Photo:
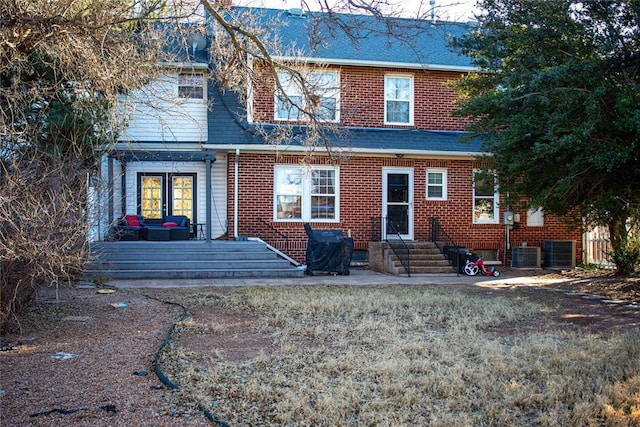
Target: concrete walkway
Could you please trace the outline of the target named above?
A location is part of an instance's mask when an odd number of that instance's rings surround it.
[[[185,287],[232,286],[240,287],[245,286],[292,285],[358,286],[363,285],[419,285],[432,284],[436,285],[459,284],[480,284],[493,287],[512,286],[516,285],[521,286],[549,285],[567,280],[563,279],[542,279],[534,275],[526,276],[524,272],[519,272],[517,276],[506,273],[497,278],[488,276],[480,276],[470,277],[463,274],[424,274],[405,277],[365,270],[351,269],[349,275],[323,275],[305,276],[301,278],[259,278],[197,279],[149,279],[139,280],[117,279],[111,280],[106,284],[118,288],[162,288]]]

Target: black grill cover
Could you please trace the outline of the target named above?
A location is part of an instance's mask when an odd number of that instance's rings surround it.
[[[314,271],[318,271],[338,274],[349,275],[349,268],[353,253],[353,239],[349,237],[344,237],[341,230],[312,230],[309,224],[305,222],[304,226],[308,237],[306,256],[307,274],[312,275]]]

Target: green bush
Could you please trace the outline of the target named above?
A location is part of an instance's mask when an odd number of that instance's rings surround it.
[[[617,249],[612,251],[612,258],[616,266],[618,273],[622,275],[629,275],[638,272],[640,265],[640,238],[636,237],[627,238],[627,242]]]

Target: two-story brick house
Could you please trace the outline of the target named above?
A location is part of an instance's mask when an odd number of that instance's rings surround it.
[[[279,78],[289,100],[280,97],[271,78],[253,87],[247,112],[233,93],[221,91],[206,79],[204,59],[176,67],[153,93],[170,93],[184,111],[167,108],[167,116],[153,117],[137,101],[129,132],[122,136],[117,155],[106,162],[103,174],[120,178],[113,191],[112,217],[126,212],[150,216],[182,212],[202,227],[210,238],[249,236],[261,238],[303,262],[307,238],[302,224],[309,222],[313,228],[342,229],[354,238],[356,252],[364,256],[373,242],[379,242],[392,231],[386,221],[393,223],[404,240],[430,241],[434,216],[456,244],[481,252],[486,259],[504,263],[510,259],[512,246],[541,246],[544,240],[574,240],[578,262],[580,255],[580,230],[570,231],[560,219],[537,212],[516,212],[514,226],[504,225],[506,208],[492,178],[476,172],[482,167],[480,141],[464,141],[464,122],[451,116],[457,94],[447,83],[475,70],[468,59],[447,48],[447,38],[470,30],[466,23],[410,22],[403,42],[371,31],[354,43],[338,31],[321,34],[322,43],[311,48],[308,29],[313,17],[286,10],[260,9],[260,13],[286,22],[278,31],[281,42],[294,44],[303,52],[310,79],[320,84],[317,107],[329,127],[327,145],[310,149],[299,142],[305,132],[305,118],[293,102],[304,102],[299,89],[284,73]],[[257,128],[266,133],[291,124],[290,139],[276,146],[265,140]],[[346,17],[376,26],[373,17]]]

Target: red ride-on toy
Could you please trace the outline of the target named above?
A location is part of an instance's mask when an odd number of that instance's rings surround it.
[[[473,276],[477,275],[480,271],[483,275],[498,277],[501,273],[493,267],[489,267],[485,266],[484,262],[482,257],[477,257],[472,253],[468,253],[467,257],[475,258],[475,261],[471,259],[467,259],[466,263],[463,270],[466,275]]]

